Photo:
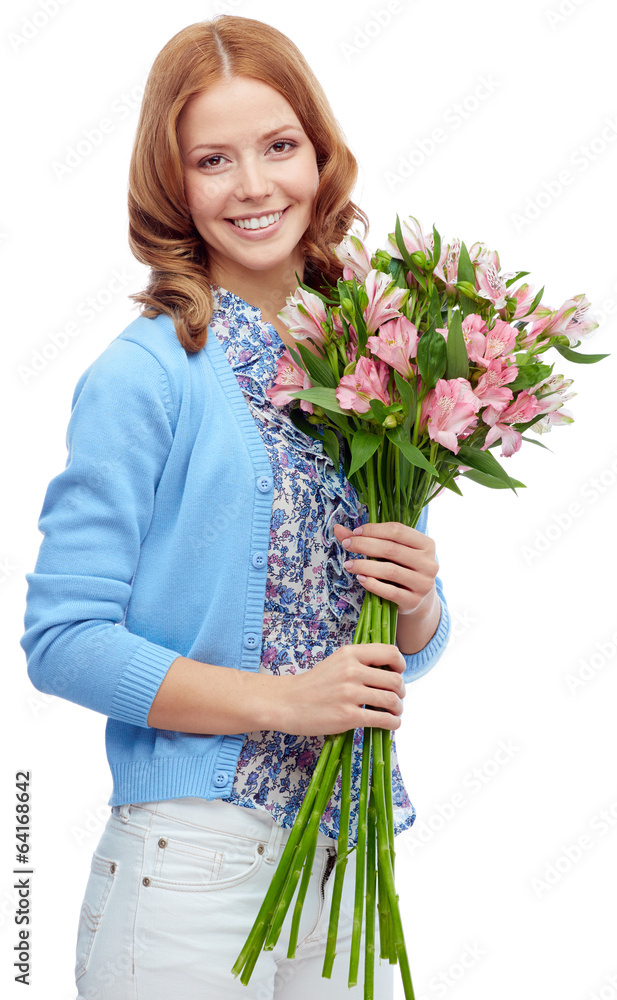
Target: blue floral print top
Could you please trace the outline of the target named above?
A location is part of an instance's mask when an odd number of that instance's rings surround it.
[[[208,332],[217,336],[262,436],[274,475],[274,493],[269,545],[260,670],[278,675],[305,671],[343,645],[351,643],[365,591],[355,577],[344,569],[343,563],[349,556],[334,536],[333,527],[338,522],[353,528],[367,520],[367,509],[345,477],[342,464],[337,471],[320,443],[295,427],[290,418],[291,405],[276,407],[265,393],[275,382],[278,360],[286,348],[274,326],[263,321],[260,310],[219,286],[213,286],[216,304]],[[234,777],[232,792],[224,801],[267,811],[278,825],[292,827],[325,738],[300,736],[274,731],[247,732]],[[395,835],[410,827],[416,817],[403,783],[392,739],[392,780]],[[352,766],[351,844],[357,843],[357,805],[360,781],[363,729],[355,731]],[[336,840],[339,829],[341,774],[318,829]]]

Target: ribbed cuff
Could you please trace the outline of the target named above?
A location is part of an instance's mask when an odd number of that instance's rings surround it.
[[[119,684],[109,713],[110,717],[137,726],[148,727],[147,717],[157,692],[171,664],[180,654],[167,648],[145,640],[131,659]]]
[[[450,618],[448,608],[442,593],[438,589],[441,611],[438,628],[431,639],[424,648],[413,654],[403,654],[407,665],[403,677],[405,683],[417,680],[428,672],[436,664],[446,647],[450,632]]]

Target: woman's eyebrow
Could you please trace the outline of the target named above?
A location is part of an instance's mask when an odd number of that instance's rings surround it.
[[[260,137],[258,141],[266,141],[283,131],[294,130],[298,132],[303,132],[301,126],[290,124],[284,124],[266,133]],[[229,149],[231,145],[223,142],[210,141],[212,142],[199,144],[192,148],[187,155],[189,155],[196,150],[200,149],[216,147],[218,149]]]

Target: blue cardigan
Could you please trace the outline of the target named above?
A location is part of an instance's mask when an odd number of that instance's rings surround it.
[[[259,669],[268,548],[273,495],[273,474],[261,436],[216,336],[210,335],[203,350],[189,355],[178,341],[171,318],[161,314],[154,319],[138,316],[92,363],[77,381],[67,435],[68,458],[65,469],[49,482],[38,525],[44,536],[33,573],[26,574],[28,589],[22,642],[32,683],[42,692],[63,697],[107,716],[106,749],[114,784],[109,805],[193,796],[211,799],[229,795],[245,734],[217,735],[188,734],[151,728],[146,721],[156,693],[172,662],[180,655],[208,663],[254,671]],[[427,673],[445,648],[450,619],[438,580],[442,611],[437,632],[424,649],[407,657],[406,683]],[[419,528],[426,531],[426,508]]]

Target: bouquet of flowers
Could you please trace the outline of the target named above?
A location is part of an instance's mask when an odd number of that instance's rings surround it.
[[[573,380],[556,373],[543,356],[551,349],[570,362],[593,363],[607,356],[577,353],[581,340],[597,327],[586,296],[579,293],[554,310],[542,302],[543,293],[520,281],[530,272],[502,273],[498,254],[479,242],[467,247],[458,238],[445,245],[435,227],[427,235],[413,216],[401,225],[399,218],[386,248],[373,254],[356,235],[347,236],[335,252],[344,266],[342,278],[324,294],[301,283],[280,314],[298,344],[279,358],[276,383],[267,391],[275,406],[300,401],[290,414],[297,427],[320,441],[337,469],[342,454],[345,474],[368,509],[369,522],[397,521],[415,528],[423,507],[445,489],[461,494],[460,483],[464,476],[486,487],[515,489],[525,485],[510,477],[490,449],[501,446],[501,458],[517,452],[530,432],[540,435],[574,419],[564,406]],[[391,732],[378,728],[364,728],[357,847],[349,847],[351,760],[354,731],[327,737],[301,807],[255,923],[232,970],[246,984],[262,949],[273,949],[300,880],[293,914],[288,957],[294,957],[301,912],[314,858],[319,823],[341,770],[340,825],[323,977],[332,975],[343,881],[349,850],[357,849],[355,896],[349,986],[357,984],[362,923],[365,918],[365,998],[373,998],[376,908],[379,922],[380,957],[400,966],[406,1000],[414,997],[394,879],[395,860],[391,770]],[[366,591],[353,642],[395,642],[398,605]],[[300,343],[309,338],[319,354]]]

